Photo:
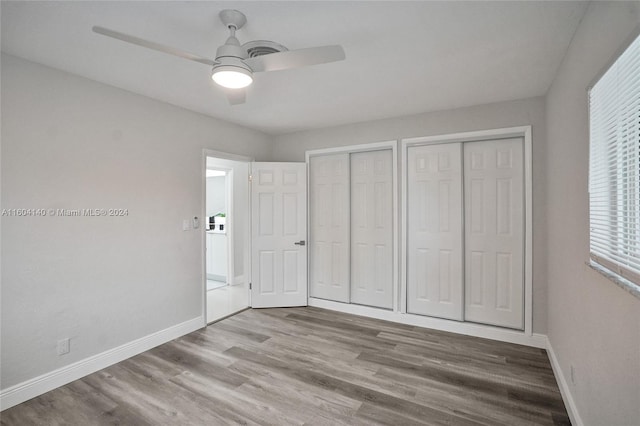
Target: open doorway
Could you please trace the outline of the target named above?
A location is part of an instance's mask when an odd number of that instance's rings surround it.
[[[226,217],[230,200],[229,184],[232,176],[232,170],[224,170],[208,167],[206,171],[206,218],[205,222],[206,240],[206,266],[207,292],[212,291],[229,285],[228,277],[231,266],[230,249],[229,228],[226,223]]]
[[[250,252],[249,171],[250,159],[217,152],[205,151],[204,195],[205,215],[204,237],[205,293],[205,308],[207,323],[216,321],[249,307],[250,301],[249,289],[250,275]]]

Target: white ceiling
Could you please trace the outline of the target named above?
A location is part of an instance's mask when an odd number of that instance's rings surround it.
[[[586,2],[480,2],[317,1],[205,2],[115,2],[83,1],[21,2],[1,1],[1,31],[2,51],[211,116],[274,134],[466,106],[545,95],[586,7]],[[213,58],[217,47],[226,40],[227,32],[218,18],[219,10],[233,7],[246,14],[249,23],[236,34],[241,42],[262,39],[275,41],[293,49],[331,44],[342,44],[348,57],[345,61],[291,70],[257,74],[245,105],[230,106],[222,92],[212,83],[208,66],[128,44],[92,33],[91,26],[99,25]]]

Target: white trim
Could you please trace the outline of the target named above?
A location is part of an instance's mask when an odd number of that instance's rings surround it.
[[[398,164],[397,149],[398,141],[390,141],[392,152],[392,177],[393,199],[393,216],[392,214],[393,226],[392,230],[393,234],[393,300],[392,304],[394,311],[398,311],[400,302],[399,295],[401,288],[399,278],[399,273],[400,267],[398,259],[399,257],[399,239],[398,241],[399,231],[398,202],[399,202],[398,191]]]
[[[573,397],[570,386],[566,380],[561,368],[558,360],[549,339],[545,337],[546,341],[546,348],[554,375],[559,387],[563,401],[572,425],[575,426],[584,426],[584,423],[581,418],[578,411],[577,406]]]
[[[408,228],[407,224],[408,210],[407,202],[408,196],[408,180],[407,173],[408,155],[407,144],[408,139],[401,139],[401,187],[400,191],[401,195],[400,218],[401,230],[400,239],[401,237],[400,245],[401,249],[400,254],[400,284],[401,290],[399,312],[404,314],[407,313],[407,266],[408,262],[407,255],[408,240],[407,236]]]
[[[201,280],[202,285],[201,316],[205,327],[207,324],[207,278],[206,255],[206,231],[201,233],[201,271],[202,275]],[[206,225],[205,220],[209,220],[206,216],[206,203],[207,193],[206,195],[207,179],[206,175],[207,169],[207,164],[208,150],[203,148],[201,171],[201,205],[202,229],[206,229]]]
[[[230,160],[244,162],[249,162],[254,161],[253,157],[244,156],[215,150],[208,149],[204,148],[203,151],[205,158],[205,169],[206,167],[206,157],[214,157],[220,159]]]
[[[525,236],[524,281],[525,289],[524,314],[525,332],[531,335],[533,332],[533,243],[533,235],[532,231],[533,221],[533,202],[532,141],[532,133],[531,126],[523,126],[524,133],[522,136],[524,139],[524,150],[525,208]]]
[[[402,143],[412,145],[417,144],[421,145],[432,144],[437,144],[451,142],[463,142],[489,140],[500,138],[525,137],[528,130],[530,137],[531,125],[506,128],[492,129],[466,132],[450,134],[446,134],[422,137],[410,138],[401,139]]]
[[[602,276],[611,281],[621,288],[630,293],[635,297],[640,298],[640,285],[637,284],[616,273],[602,265],[595,260],[591,259],[586,264],[590,268],[595,271]]]
[[[231,284],[236,283],[231,279],[235,278],[235,231],[237,227],[234,214],[235,210],[233,193],[235,189],[234,185],[235,171],[233,168],[226,172],[225,181],[225,189],[226,217],[229,218],[229,223],[225,223],[227,248],[227,284]],[[206,199],[205,201],[205,209],[206,207]]]
[[[532,163],[532,136],[531,125],[515,127],[475,131],[451,134],[402,139],[401,144],[402,168],[402,184],[401,193],[402,198],[401,213],[402,221],[401,248],[401,287],[404,292],[401,311],[406,313],[406,275],[407,261],[406,254],[407,240],[406,229],[407,215],[407,179],[406,175],[407,165],[407,150],[409,146],[429,145],[434,144],[466,142],[519,137],[524,139],[524,179],[525,223],[524,250],[525,254],[524,265],[524,335],[533,336],[532,321],[533,313],[532,309],[533,303],[533,273],[532,266],[533,248],[532,225],[533,220]]]
[[[404,324],[489,339],[544,349],[547,347],[547,340],[545,335],[535,333],[530,335],[520,331],[486,325],[444,319],[412,314],[408,314],[359,305],[337,302],[314,298],[309,298],[309,306],[321,308]]]
[[[253,306],[253,257],[253,213],[252,195],[253,193],[253,174],[254,162],[253,160],[248,163],[249,182],[248,189],[248,198],[247,202],[249,219],[248,222],[247,236],[248,240],[248,253],[245,252],[245,269],[247,276],[248,289],[249,297],[248,302],[251,309]]]
[[[90,374],[110,366],[172,340],[202,328],[205,320],[201,316],[156,332],[109,350],[20,383],[0,391],[0,409],[4,410]]]
[[[398,237],[400,229],[399,226],[398,207],[398,161],[397,152],[398,140],[385,141],[369,143],[312,150],[306,151],[305,156],[305,161],[307,165],[307,242],[310,242],[309,233],[310,200],[309,191],[309,161],[312,156],[343,153],[351,154],[352,153],[391,149],[392,153],[392,166],[393,212],[392,217],[393,223],[392,227],[393,255],[393,274],[392,293],[393,299],[392,304],[394,312],[398,310],[402,299],[398,296],[401,291],[399,277],[399,248]],[[310,286],[309,267],[307,273],[307,285]],[[307,265],[310,265],[309,254],[311,250],[307,250]],[[308,303],[311,305],[311,297],[308,296]],[[308,295],[312,292],[308,286]]]
[[[306,173],[306,183],[305,187],[306,193],[306,232],[305,239],[307,246],[306,257],[307,255],[307,278],[307,307],[309,303],[311,291],[310,260],[311,245],[310,234],[310,229],[311,225],[310,218],[311,212],[310,205],[311,207],[310,194],[310,160],[309,151],[307,151],[305,155]]]
[[[391,141],[386,141],[343,146],[331,148],[325,148],[306,151],[306,162],[308,163],[311,156],[340,153],[350,153],[371,151],[384,149],[395,148],[397,144],[397,140],[389,140]]]

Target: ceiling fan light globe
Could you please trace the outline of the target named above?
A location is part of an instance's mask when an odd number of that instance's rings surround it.
[[[253,81],[251,72],[242,68],[229,66],[224,66],[213,69],[212,78],[214,82],[223,87],[231,89],[240,89],[249,86]]]

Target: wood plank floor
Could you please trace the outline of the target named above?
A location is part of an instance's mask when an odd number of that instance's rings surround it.
[[[224,425],[229,424],[258,425],[419,425],[566,425],[570,423],[545,351],[537,349],[409,326],[308,307],[301,308],[249,310],[124,361],[2,412],[0,420],[1,425]]]

